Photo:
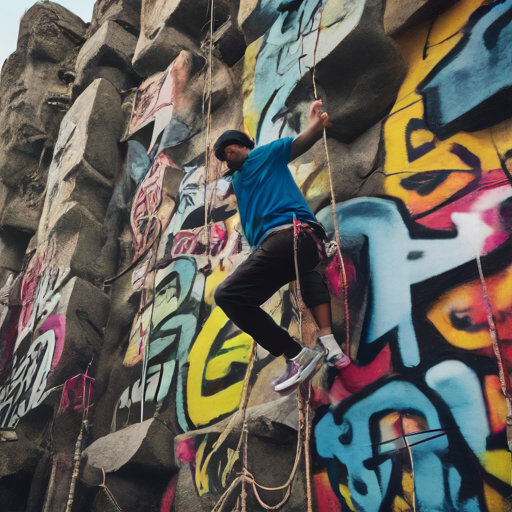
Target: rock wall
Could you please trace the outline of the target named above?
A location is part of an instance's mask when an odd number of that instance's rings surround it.
[[[512,0],[194,0],[97,0],[89,26],[55,2],[36,3],[22,18],[17,49],[2,69],[0,89],[0,509],[8,512],[55,512],[264,510],[263,504],[285,511],[356,512],[504,512],[510,509],[512,422],[510,367],[512,259],[510,253],[512,222],[512,67],[508,50],[512,41]],[[314,96],[320,96],[333,121],[326,138],[289,166],[316,215],[334,236],[331,177],[343,260],[334,258],[325,271],[333,299],[334,332],[355,363],[342,371],[323,370],[310,387],[281,398],[270,385],[285,363],[260,349],[215,306],[214,290],[249,254],[230,181],[211,152],[214,141],[225,129],[244,129],[260,145],[301,132]],[[311,345],[317,331],[291,284],[263,306],[284,327]]]

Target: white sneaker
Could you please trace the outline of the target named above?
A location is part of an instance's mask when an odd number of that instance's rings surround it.
[[[319,369],[325,357],[325,352],[319,347],[320,350],[316,349],[311,349],[304,347],[300,353],[295,358],[287,360],[287,367],[284,373],[273,381],[275,392],[283,391],[289,387],[297,385],[314,376]]]

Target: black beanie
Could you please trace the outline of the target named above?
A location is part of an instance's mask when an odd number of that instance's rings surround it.
[[[228,146],[232,144],[238,144],[253,150],[255,144],[245,133],[237,130],[227,130],[219,137],[214,146],[214,153],[217,159],[221,161],[225,161],[224,149]]]

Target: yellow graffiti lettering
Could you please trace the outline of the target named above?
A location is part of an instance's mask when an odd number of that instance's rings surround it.
[[[252,342],[252,338],[244,333],[226,341],[218,352],[209,360],[210,350],[218,334],[229,320],[220,308],[215,308],[206,322],[191,350],[189,357],[189,368],[187,384],[187,400],[189,417],[195,426],[203,426],[208,424],[219,417],[232,412],[238,407],[243,387],[243,379],[210,396],[203,396],[203,381],[208,380],[219,379],[227,375],[230,365],[236,362],[248,364]]]

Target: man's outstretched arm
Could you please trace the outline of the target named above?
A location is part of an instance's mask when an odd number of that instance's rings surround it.
[[[296,137],[291,146],[290,161],[296,159],[307,151],[322,137],[324,128],[331,125],[328,113],[321,113],[322,101],[318,100],[313,103],[308,124],[306,128]]]

